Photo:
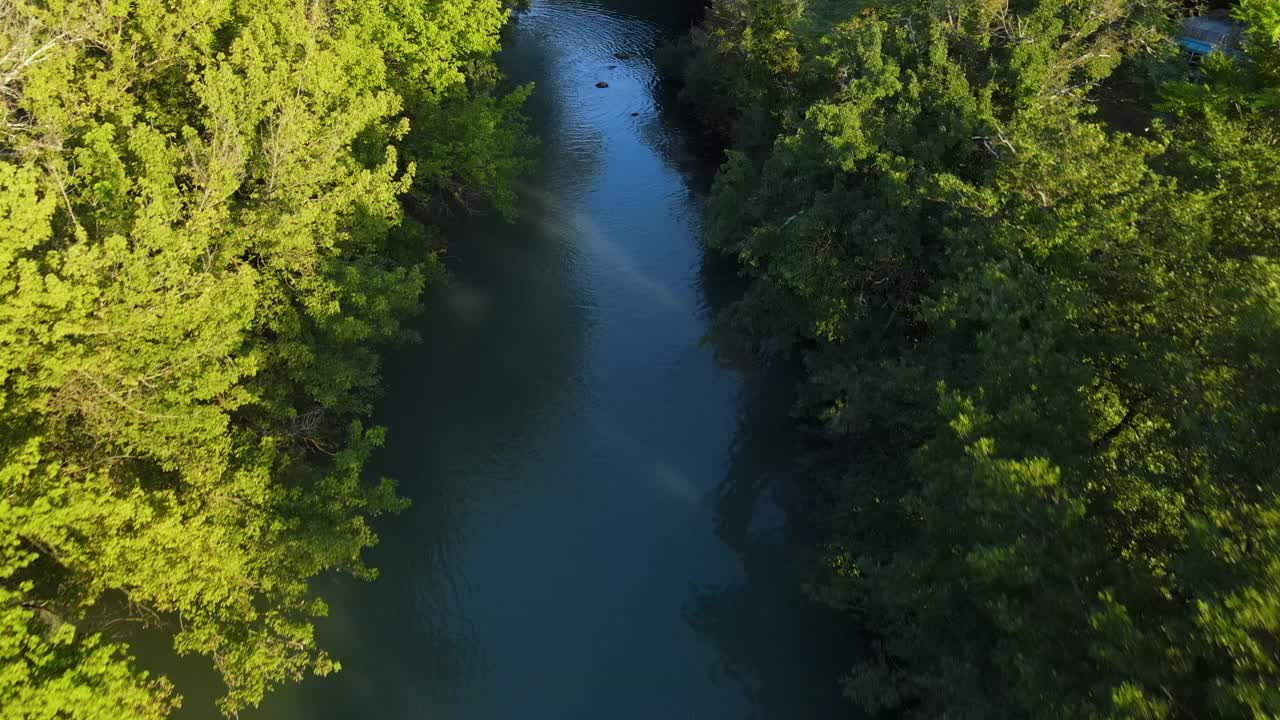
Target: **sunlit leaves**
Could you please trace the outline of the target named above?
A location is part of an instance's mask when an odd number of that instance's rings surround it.
[[[7,717],[161,717],[176,702],[174,688],[135,669],[123,644],[98,632],[127,618],[168,625],[179,651],[209,655],[228,686],[220,707],[232,715],[280,683],[337,668],[316,644],[311,622],[325,607],[308,592],[308,579],[335,568],[368,578],[359,553],[375,540],[368,518],[400,506],[391,483],[366,483],[360,471],[382,434],[351,421],[366,412],[377,389],[377,344],[400,337],[426,281],[440,275],[434,248],[416,223],[406,228],[399,200],[414,191],[449,202],[491,197],[507,210],[525,141],[517,113],[523,94],[496,100],[486,94],[498,78],[490,60],[507,12],[496,0],[441,3],[308,2],[19,0],[0,6],[0,453],[0,625],[0,715]]]

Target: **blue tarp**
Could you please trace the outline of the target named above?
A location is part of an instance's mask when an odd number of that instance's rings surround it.
[[[1177,38],[1178,44],[1186,51],[1193,54],[1206,55],[1218,49],[1214,45],[1188,37],[1183,36]]]

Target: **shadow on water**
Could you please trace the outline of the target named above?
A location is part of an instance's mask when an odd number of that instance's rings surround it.
[[[505,459],[534,455],[583,384],[582,348],[591,329],[573,274],[574,252],[566,239],[575,219],[541,188],[551,182],[548,173],[587,184],[598,164],[590,137],[578,135],[572,151],[545,161],[521,193],[520,223],[513,226],[496,217],[460,218],[456,228],[447,228],[450,283],[424,297],[425,312],[417,324],[423,344],[389,353],[383,377],[391,392],[378,409],[378,422],[390,428],[387,445],[371,471],[400,480],[400,493],[413,502],[408,511],[379,523],[380,545],[368,553],[370,564],[381,571],[378,581],[368,584],[339,579],[319,589],[332,605],[331,618],[320,625],[320,642],[345,664],[340,674],[284,690],[264,704],[263,718],[356,718],[365,717],[398,718],[457,717],[460,699],[472,692],[492,660],[469,615],[468,602],[474,592],[463,548],[467,516],[484,512],[487,501],[514,491],[515,474]],[[555,118],[548,87],[531,112]]]
[[[329,616],[317,622],[319,644],[343,665],[341,672],[326,678],[310,678],[269,695],[259,711],[242,713],[243,718],[458,718],[457,704],[484,674],[492,658],[477,637],[467,606],[472,590],[463,548],[466,521],[494,498],[512,492],[518,473],[505,465],[508,458],[533,456],[583,388],[583,346],[591,326],[574,272],[575,252],[568,241],[576,221],[573,212],[541,188],[557,182],[549,174],[587,185],[598,162],[581,136],[574,152],[544,161],[521,193],[520,222],[514,226],[493,215],[461,218],[447,228],[449,285],[427,291],[423,313],[415,322],[421,343],[386,349],[383,379],[388,392],[376,411],[376,421],[389,429],[386,447],[376,454],[367,474],[398,479],[400,494],[413,502],[406,512],[377,521],[380,543],[365,555],[380,577],[368,583],[341,576],[320,578],[314,589],[330,606]],[[174,658],[163,632],[141,637],[139,651],[150,667],[163,667],[185,696],[180,720],[215,720],[214,700],[224,691],[205,657]]]
[[[802,462],[808,441],[791,417],[801,370],[797,361],[766,352],[715,321],[744,292],[746,285],[733,258],[705,251],[697,268],[696,282],[709,327],[706,339],[722,366],[741,375],[738,422],[725,474],[714,492],[716,535],[742,562],[741,581],[698,587],[686,606],[686,620],[699,638],[717,651],[713,673],[742,687],[751,709],[747,720],[781,720],[849,717],[854,711],[842,692],[842,682],[862,642],[842,616],[808,596],[802,588],[815,577],[818,541],[803,513],[808,501]],[[705,203],[723,151],[698,125],[671,82],[661,81],[652,89],[656,116],[641,129],[641,136],[681,178],[694,201],[687,221],[701,237]],[[696,19],[697,9],[667,15],[668,40]],[[638,1],[613,5],[655,5]]]
[[[810,580],[818,557],[800,509],[805,490],[798,460],[803,454],[805,440],[790,419],[797,369],[780,359],[757,359],[746,375],[740,419],[727,470],[717,490],[715,524],[717,536],[739,557],[744,572],[741,581],[700,587],[686,609],[686,618],[701,640],[715,648],[718,654],[717,672],[741,685],[751,704],[750,720],[780,720],[849,717],[851,708],[841,692],[840,679],[850,666],[856,639],[841,631],[847,625],[833,611],[809,598],[801,588]],[[738,363],[745,356],[740,348],[724,348]]]
[[[738,582],[700,586],[686,605],[686,620],[700,639],[717,651],[714,673],[739,685],[750,702],[749,720],[781,720],[849,717],[854,711],[842,692],[842,683],[862,642],[843,617],[809,597],[802,588],[814,578],[820,558],[817,539],[804,512],[811,499],[802,471],[809,440],[791,418],[802,370],[796,360],[767,352],[716,320],[747,288],[735,258],[705,251],[697,268],[696,282],[708,322],[707,340],[721,365],[741,375],[738,422],[725,474],[714,491],[716,536],[740,559],[743,573]],[[640,131],[645,140],[682,179],[697,211],[686,220],[701,237],[705,204],[724,149],[702,131],[672,82],[663,80],[653,88],[656,116]],[[669,21],[669,41],[696,19],[698,5]]]
[[[260,716],[266,718],[457,718],[462,698],[473,692],[492,660],[469,615],[468,602],[474,592],[463,547],[468,516],[485,511],[486,502],[511,491],[515,475],[505,459],[533,455],[583,384],[582,348],[591,329],[574,271],[573,212],[543,188],[556,187],[559,194],[581,192],[599,170],[601,138],[587,126],[565,130],[561,77],[547,69],[557,61],[545,45],[529,50],[525,36],[514,32],[503,58],[513,85],[537,80],[537,91],[527,107],[544,148],[533,175],[521,186],[518,224],[493,216],[468,216],[446,224],[448,285],[428,292],[417,326],[421,345],[387,351],[383,383],[391,391],[378,408],[377,421],[389,428],[387,445],[370,471],[400,480],[400,492],[413,503],[404,514],[379,522],[380,544],[366,555],[381,576],[373,584],[334,578],[317,589],[331,603],[331,617],[319,624],[320,642],[345,666],[335,677],[309,680],[269,697]]]

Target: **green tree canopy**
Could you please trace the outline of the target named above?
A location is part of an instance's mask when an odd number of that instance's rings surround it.
[[[1163,3],[1043,0],[882,3],[866,8],[847,3],[720,0],[691,42],[689,95],[728,115],[737,146],[718,177],[708,221],[710,246],[738,256],[751,285],[730,320],[755,334],[781,338],[804,352],[808,371],[802,408],[828,441],[820,474],[833,508],[826,518],[831,569],[820,594],[865,624],[876,640],[850,678],[848,692],[866,708],[922,717],[1268,717],[1280,713],[1280,342],[1280,154],[1280,21],[1270,0],[1244,0],[1236,12],[1249,26],[1244,56],[1211,55],[1196,80],[1167,82],[1157,96],[1132,98],[1159,118],[1141,137],[1120,132],[1101,121],[1092,101],[1124,61],[1188,76],[1167,35],[1175,9]]]
[[[371,577],[359,554],[374,541],[368,518],[399,506],[390,482],[364,483],[360,468],[383,434],[361,424],[377,386],[377,345],[406,335],[401,320],[440,271],[429,229],[402,216],[402,197],[426,208],[443,197],[490,198],[508,210],[524,135],[517,113],[522,94],[497,99],[491,60],[507,12],[498,0],[403,2],[271,0],[0,0],[0,547],[0,717],[146,718],[163,716],[179,699],[169,682],[136,670],[122,642],[102,629],[122,617],[150,617],[173,626],[176,650],[210,656],[228,685],[221,709],[232,715],[280,683],[338,667],[314,642],[311,619],[324,613],[324,603],[308,592],[308,579],[331,569]]]

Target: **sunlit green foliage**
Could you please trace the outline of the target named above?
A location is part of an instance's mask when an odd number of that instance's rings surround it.
[[[415,307],[424,283],[440,273],[426,228],[401,216],[402,197],[428,208],[443,197],[491,198],[507,210],[524,135],[516,113],[522,95],[495,100],[492,55],[507,12],[498,0],[381,3],[364,0],[0,0],[0,544],[0,717],[146,718],[163,716],[178,698],[168,682],[136,671],[117,636],[102,633],[125,618],[147,618],[173,627],[176,650],[210,656],[228,685],[221,709],[232,714],[281,682],[337,669],[314,641],[311,621],[325,606],[308,592],[308,579],[331,568],[368,577],[359,554],[375,540],[367,519],[399,505],[390,483],[362,483],[361,466],[383,432],[361,426],[377,384],[377,344],[406,334],[400,320]]]
[[[1111,130],[1093,115],[1090,93],[1126,59],[1177,64],[1167,36],[1170,6],[1107,0],[1061,0],[853,3],[717,0],[706,24],[692,37],[689,96],[730,117],[737,146],[719,175],[709,215],[709,243],[738,257],[752,282],[731,321],[804,350],[809,374],[802,406],[826,436],[830,574],[820,594],[865,622],[875,640],[847,687],[863,707],[922,717],[1268,717],[1280,714],[1280,238],[1280,29],[1273,0],[1244,0],[1237,13],[1250,24],[1246,58],[1210,57],[1199,80],[1167,84],[1160,96],[1135,99],[1166,114],[1141,138]]]

